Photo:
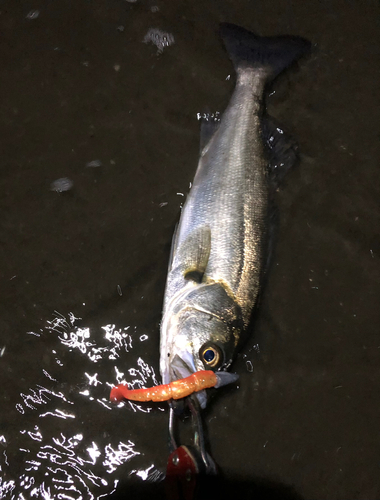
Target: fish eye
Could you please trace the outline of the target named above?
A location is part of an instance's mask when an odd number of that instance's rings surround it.
[[[200,358],[206,368],[217,368],[222,364],[223,360],[223,354],[221,348],[215,344],[210,342],[208,342],[202,346],[199,353]]]

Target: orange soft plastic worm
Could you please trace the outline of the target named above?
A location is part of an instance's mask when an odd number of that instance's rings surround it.
[[[157,402],[166,401],[172,399],[180,399],[188,396],[195,392],[216,386],[217,380],[217,376],[212,370],[203,370],[194,373],[188,377],[174,381],[168,384],[155,386],[151,388],[137,389],[130,390],[127,385],[121,384],[111,389],[110,397],[111,401],[120,401],[123,399],[138,401],[153,401]]]

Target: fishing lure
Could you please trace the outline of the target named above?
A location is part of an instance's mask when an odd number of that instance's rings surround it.
[[[210,370],[202,370],[196,372],[189,376],[172,382],[168,384],[160,385],[151,388],[135,389],[128,389],[128,385],[120,384],[112,389],[110,396],[111,401],[120,401],[123,399],[138,401],[153,401],[158,402],[167,401],[171,399],[180,399],[188,396],[195,392],[214,387],[218,387],[222,385],[220,376],[222,373],[217,374]]]

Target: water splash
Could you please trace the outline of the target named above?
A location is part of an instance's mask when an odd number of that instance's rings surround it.
[[[52,182],[50,186],[50,190],[53,191],[60,193],[67,191],[69,191],[73,186],[73,181],[68,178],[59,178]]]
[[[174,36],[168,32],[164,32],[157,28],[150,28],[144,37],[143,42],[146,43],[153,43],[158,49],[157,54],[161,54],[165,48],[175,43]]]

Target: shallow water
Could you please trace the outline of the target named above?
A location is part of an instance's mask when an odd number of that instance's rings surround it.
[[[375,499],[380,497],[379,371],[380,351],[378,298],[380,285],[379,192],[379,5],[370,1],[230,1],[208,2],[117,1],[59,2],[2,2],[0,7],[2,104],[0,114],[2,162],[1,175],[0,367],[2,384],[0,442],[0,498],[97,498],[120,493],[131,498],[144,491],[155,495],[166,464],[168,415],[166,405],[109,404],[109,387],[124,379],[149,386],[159,380],[159,324],[172,233],[196,166],[199,148],[197,112],[224,110],[233,89],[233,69],[216,33],[220,21],[235,22],[264,35],[289,33],[304,36],[316,45],[311,56],[278,80],[268,101],[268,110],[298,139],[301,155],[300,165],[289,174],[277,197],[280,222],[274,258],[252,337],[233,367],[240,375],[239,387],[224,390],[205,413],[213,457],[224,472],[227,492],[256,493],[260,498]],[[153,38],[151,29],[167,34],[166,39]]]

